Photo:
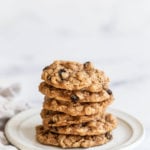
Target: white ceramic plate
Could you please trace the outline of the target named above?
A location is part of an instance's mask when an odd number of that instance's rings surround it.
[[[5,130],[6,135],[9,141],[14,145],[22,150],[60,150],[61,148],[50,146],[46,146],[38,143],[35,138],[35,126],[42,123],[41,122],[40,113],[40,109],[32,109],[20,113],[12,118],[7,124]],[[144,131],[142,124],[136,119],[128,114],[125,113],[114,109],[109,109],[107,110],[116,116],[117,116],[118,120],[119,123],[117,128],[113,131],[113,140],[108,143],[104,145],[95,147],[89,148],[89,150],[121,150],[127,150],[132,149],[138,145],[141,141],[143,139]],[[76,150],[81,150],[81,148],[76,148]]]

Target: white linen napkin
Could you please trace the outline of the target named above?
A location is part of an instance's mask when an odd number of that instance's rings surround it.
[[[10,144],[5,136],[4,130],[6,122],[13,116],[19,112],[23,110],[28,109],[30,107],[28,103],[20,99],[20,102],[17,98],[21,90],[21,88],[19,84],[13,84],[7,87],[0,87],[0,150],[16,150],[18,149],[14,146],[13,146]]]

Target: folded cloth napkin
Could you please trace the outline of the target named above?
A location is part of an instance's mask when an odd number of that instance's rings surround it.
[[[21,105],[20,106],[20,102],[17,98],[21,90],[21,88],[19,84],[13,84],[8,87],[0,87],[0,150],[16,150],[18,149],[14,146],[12,146],[6,138],[5,135],[4,130],[6,122],[13,116],[21,111],[29,108],[30,107],[28,103],[24,101],[21,101]]]

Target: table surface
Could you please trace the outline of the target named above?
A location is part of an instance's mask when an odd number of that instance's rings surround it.
[[[115,100],[111,107],[116,108],[131,114],[137,118],[143,123],[146,133],[144,141],[139,146],[136,150],[140,149],[148,150],[150,141],[150,121],[148,115],[150,112],[150,96],[149,92],[150,86],[150,71],[149,67],[150,61],[150,46],[149,42],[150,36],[150,23],[149,18],[150,14],[149,3],[148,1],[140,1],[137,3],[133,1],[129,3],[129,1],[123,2],[106,0],[106,2],[102,1],[79,1],[73,2],[66,0],[63,3],[59,0],[54,2],[50,1],[41,2],[39,1],[35,4],[34,0],[23,2],[13,0],[8,4],[7,2],[3,2],[3,6],[0,4],[0,60],[0,80],[9,80],[20,83],[22,87],[22,100],[26,100],[34,107],[41,106],[43,101],[43,96],[38,91],[38,85],[41,81],[40,76],[43,67],[53,62],[53,60],[73,60],[83,62],[88,61],[92,61],[97,68],[104,70],[111,80],[110,86],[113,91],[115,98]]]

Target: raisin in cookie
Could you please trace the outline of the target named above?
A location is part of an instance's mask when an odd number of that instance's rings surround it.
[[[98,70],[94,68],[91,62],[87,62],[83,64],[77,63],[78,62],[64,61],[55,61],[50,65],[48,66],[43,69],[42,77],[41,78],[48,84],[53,86],[57,88],[69,90],[85,90],[93,92],[98,92],[107,87],[108,85],[109,80],[107,76],[105,75],[103,71]]]
[[[81,102],[100,102],[110,98],[110,96],[113,94],[109,92],[111,90],[103,90],[100,92],[95,92],[81,91],[77,90],[73,91],[61,89],[56,88],[47,84],[46,82],[42,82],[39,86],[39,91],[43,94],[50,98],[53,98],[58,99],[64,101]]]
[[[96,146],[104,144],[108,142],[112,139],[112,136],[110,132],[108,132],[104,134],[92,136],[86,136],[70,135],[66,135],[53,133],[48,130],[45,130],[43,126],[41,125],[40,125],[36,127],[36,138],[38,142],[42,144],[49,145],[58,146],[64,148],[74,148],[81,147],[86,148],[94,146]]]
[[[73,124],[79,124],[87,122],[97,120],[101,120],[99,119],[103,118],[103,116],[104,114],[99,113],[99,114],[87,116],[72,116],[64,113],[51,111],[49,110],[43,109],[41,112],[41,117],[43,121],[43,125],[48,127],[48,126],[52,127],[51,126],[55,127],[56,125],[56,127],[59,126],[65,126]]]
[[[59,127],[48,127],[44,126],[44,127],[49,129],[49,131],[60,134],[66,134],[77,135],[84,136],[89,135],[87,136],[96,135],[104,134],[104,133],[112,131],[116,126],[117,124],[116,118],[111,115],[112,114],[107,114],[104,118],[100,118],[102,119],[96,121],[92,121],[84,123],[72,125],[63,126]]]
[[[108,105],[112,103],[113,99],[111,98],[102,102],[96,103],[76,103],[60,101],[55,99],[51,99],[45,96],[45,99],[43,104],[43,108],[49,110],[61,112],[68,114],[72,116],[78,116],[89,115],[93,115],[99,113],[103,113]]]

